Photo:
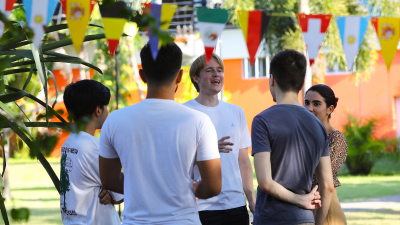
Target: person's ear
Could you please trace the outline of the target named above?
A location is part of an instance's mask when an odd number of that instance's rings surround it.
[[[97,106],[95,109],[94,113],[93,114],[94,117],[100,117],[103,111],[100,106]]]
[[[328,107],[327,112],[328,115],[334,112],[335,109],[333,105],[332,105]]]
[[[275,80],[273,74],[270,74],[270,86],[274,87],[275,85]]]
[[[141,78],[144,83],[147,83],[147,80],[144,74],[144,73],[143,69],[139,69],[139,74]]]
[[[176,84],[179,84],[181,82],[183,74],[183,69],[180,69],[177,76],[176,80]]]

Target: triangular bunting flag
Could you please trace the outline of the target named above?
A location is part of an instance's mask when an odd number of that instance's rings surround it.
[[[172,20],[174,15],[177,8],[177,4],[170,4],[166,3],[161,5],[148,3],[149,4],[144,4],[151,14],[153,16],[157,19],[157,23],[156,26],[159,27],[164,30],[167,30]],[[149,30],[149,41],[150,47],[152,54],[154,60],[156,60],[158,53],[158,51],[161,46],[161,44],[157,35],[153,35],[151,30]]]
[[[57,0],[23,0],[28,26],[34,31],[34,36],[32,41],[35,47],[39,48],[41,41],[45,31],[43,28],[49,24],[52,17],[57,6],[58,2]]]
[[[76,53],[79,53],[80,50],[85,37],[86,29],[90,20],[91,12],[91,1],[87,0],[65,0],[66,8],[66,16],[70,34]]]
[[[310,65],[312,65],[315,59],[318,55],[319,49],[323,41],[332,16],[330,15],[314,15],[298,14],[299,24],[302,30],[304,40],[307,47],[308,55],[310,61]]]
[[[250,58],[251,65],[254,65],[255,59],[256,54],[260,44],[269,24],[270,18],[264,10],[247,11],[243,10],[239,10],[238,13],[239,20],[244,36],[247,46]]]
[[[128,35],[129,38],[132,39],[135,37],[138,31],[138,28],[136,23],[132,22],[127,22],[126,24],[125,22],[124,30],[123,32]]]
[[[400,19],[395,17],[379,18],[373,17],[371,21],[375,28],[381,47],[381,52],[387,67],[388,72],[389,71],[393,60],[395,55],[397,51],[397,46],[399,41],[400,23]]]
[[[60,0],[60,3],[64,12],[66,14],[66,18],[68,16],[67,11],[67,1],[69,0]],[[98,1],[99,0],[90,0],[90,15],[92,12],[94,7]]]
[[[206,60],[208,61],[211,59],[213,51],[217,44],[219,38],[228,20],[229,14],[227,10],[223,9],[211,9],[204,7],[197,8],[197,13],[198,23],[197,25],[200,32],[201,37],[204,43],[205,48]]]
[[[105,35],[108,42],[109,49],[111,57],[112,55],[113,57],[116,50],[126,22],[127,20],[125,15],[123,11],[126,7],[126,2],[115,2],[112,6],[108,7],[101,5],[100,7],[100,11],[102,18]]]
[[[4,14],[4,15],[8,20],[8,18],[11,13],[13,9],[13,5],[15,4],[16,0],[0,0],[0,12]],[[5,28],[4,22],[0,21],[0,38],[3,35]]]
[[[338,27],[342,42],[343,48],[345,54],[347,65],[348,70],[352,69],[354,62],[359,50],[365,33],[368,25],[369,19],[368,17],[350,16],[337,16],[336,19]]]

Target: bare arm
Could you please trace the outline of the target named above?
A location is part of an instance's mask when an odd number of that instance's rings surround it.
[[[116,158],[110,159],[99,156],[99,162],[100,178],[104,189],[112,191],[118,193],[123,194],[124,192],[123,188],[124,184],[124,176],[122,172],[121,171],[122,168],[121,163],[119,158]]]
[[[334,188],[332,176],[332,172],[330,158],[329,156],[324,156],[326,157],[321,157],[320,161],[316,169],[315,174],[316,174],[319,185],[321,196],[322,207],[317,210],[316,212],[315,219],[316,225],[322,225],[328,212],[330,205],[330,204],[334,190]]]
[[[320,202],[318,194],[316,194],[317,186],[307,195],[299,195],[292,192],[288,190],[284,187],[272,179],[271,169],[270,152],[259,152],[254,155],[254,164],[259,188],[263,191],[271,195],[276,198],[281,200],[306,209],[314,209],[319,207]]]
[[[219,194],[221,190],[221,167],[220,158],[204,161],[196,161],[201,177],[201,181],[197,182],[194,186],[195,192],[195,196],[200,199],[205,199],[213,197]]]
[[[238,157],[240,171],[241,175],[243,188],[247,198],[249,205],[250,210],[253,214],[254,216],[255,208],[255,201],[256,203],[255,197],[253,183],[253,173],[252,166],[250,161],[248,152],[248,148],[244,148],[239,150],[239,159]]]

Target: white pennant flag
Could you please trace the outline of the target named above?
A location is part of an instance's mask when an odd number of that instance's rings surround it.
[[[42,38],[44,34],[44,27],[47,26],[51,19],[57,6],[58,2],[57,0],[23,0],[24,5],[28,24],[30,28],[34,31],[34,37],[32,41],[35,47],[39,48]]]

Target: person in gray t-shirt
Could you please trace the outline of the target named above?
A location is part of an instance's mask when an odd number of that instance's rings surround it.
[[[307,65],[304,55],[294,50],[286,50],[279,53],[272,59],[270,67],[270,78],[269,82],[271,95],[278,104],[271,107],[262,112],[255,117],[252,124],[252,152],[258,184],[254,225],[269,224],[278,224],[292,225],[312,223],[322,224],[329,208],[333,190],[333,186],[328,144],[327,133],[322,123],[313,115],[298,103],[298,93],[303,86]],[[316,191],[317,187],[312,190],[312,179],[314,171],[317,176],[321,198]],[[318,208],[314,219],[311,209]]]

